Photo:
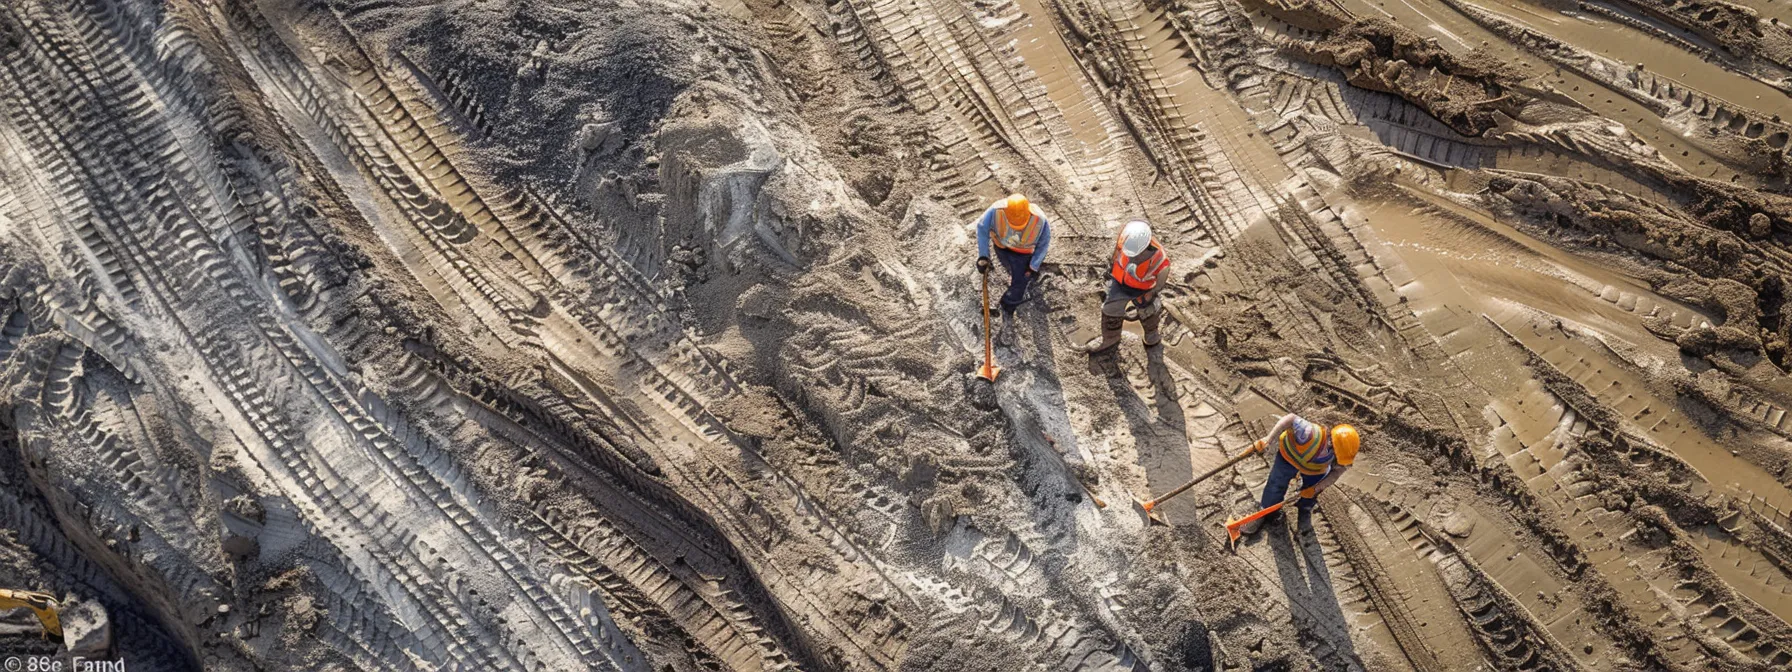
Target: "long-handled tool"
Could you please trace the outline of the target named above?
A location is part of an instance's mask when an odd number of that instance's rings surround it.
[[[1087,495],[1096,507],[1102,509],[1106,509],[1107,503],[1093,491],[1087,483],[1083,481],[1075,468],[1071,467],[1069,463],[1064,459],[1063,454],[1057,451],[1057,444],[1051,436],[1040,432],[1052,450],[1054,455],[1058,458],[1057,463],[1064,468],[1067,478],[1077,483]]]
[[[1151,523],[1162,525],[1169,524],[1155,512],[1155,508],[1164,502],[1190,489],[1197,484],[1235,465],[1249,456],[1258,452],[1262,449],[1259,445],[1253,444],[1250,448],[1209,471],[1198,476],[1165,494],[1149,501],[1142,501],[1134,499],[1135,508],[1144,514]]]
[[[994,383],[1001,367],[996,366],[993,361],[993,353],[989,298],[989,276],[988,272],[982,272],[982,308],[984,321],[985,351],[986,356],[984,365],[978,371],[978,376]]]
[[[1317,492],[1312,488],[1303,488],[1295,493],[1295,495],[1275,504],[1239,519],[1228,519],[1225,526],[1228,536],[1228,548],[1235,548],[1238,540],[1242,535],[1241,529],[1244,525],[1267,516],[1281,509],[1289,503],[1304,497],[1316,496]]]

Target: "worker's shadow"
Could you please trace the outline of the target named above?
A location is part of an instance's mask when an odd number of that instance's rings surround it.
[[[1155,410],[1164,423],[1183,429],[1185,424],[1184,412],[1180,400],[1180,392],[1172,375],[1165,361],[1165,350],[1167,346],[1161,344],[1156,347],[1146,348],[1146,373],[1154,394]]]
[[[1115,403],[1125,417],[1134,440],[1140,466],[1145,469],[1149,485],[1154,492],[1161,492],[1182,484],[1193,477],[1186,417],[1175,381],[1164,359],[1164,346],[1144,348],[1142,358],[1136,357],[1138,342],[1124,341],[1112,351],[1096,356],[1110,359],[1114,367],[1124,367],[1117,373],[1103,377],[1115,399]],[[1177,511],[1182,507],[1193,506],[1194,499],[1168,503],[1170,513],[1178,518],[1194,519],[1191,511]],[[1127,370],[1142,366],[1146,383],[1142,389],[1134,387],[1134,377],[1127,375]]]
[[[1030,359],[1021,353],[1023,361],[1029,361],[1042,370],[1049,373],[1056,385],[1056,344],[1053,338],[1054,330],[1051,326],[1051,320],[1056,319],[1059,304],[1053,301],[1052,293],[1046,285],[1048,278],[1043,277],[1034,286],[1029,288],[1026,298],[1018,308],[1018,317],[1022,326],[1030,331],[1030,343],[1036,351]]]
[[[1312,516],[1292,512],[1278,521],[1266,522],[1263,531],[1277,567],[1278,576],[1289,599],[1296,623],[1309,631],[1312,635],[1323,638],[1351,660],[1356,661],[1358,657],[1350,637],[1351,625],[1339,602],[1324,555],[1313,528]],[[1293,535],[1289,533],[1289,526],[1295,527]]]

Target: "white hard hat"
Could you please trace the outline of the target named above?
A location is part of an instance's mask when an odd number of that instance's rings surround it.
[[[1122,235],[1122,251],[1129,256],[1137,255],[1146,249],[1153,237],[1150,227],[1144,220],[1132,220],[1125,225]]]

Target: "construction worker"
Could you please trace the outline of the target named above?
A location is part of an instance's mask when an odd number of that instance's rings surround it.
[[[1343,475],[1353,463],[1360,446],[1359,432],[1351,425],[1341,424],[1328,428],[1293,414],[1284,415],[1264,438],[1256,442],[1255,447],[1260,451],[1273,445],[1278,450],[1260,500],[1261,507],[1266,508],[1283,501],[1291,479],[1298,475],[1301,479],[1301,497],[1295,505],[1302,510],[1308,510],[1315,506],[1317,496]],[[1245,534],[1254,533],[1262,523],[1262,518],[1243,525],[1239,530]]]
[[[1151,347],[1160,344],[1161,305],[1156,300],[1162,274],[1169,264],[1167,253],[1155,239],[1148,224],[1142,220],[1132,220],[1125,225],[1117,240],[1111,266],[1111,279],[1102,308],[1100,337],[1086,345],[1090,353],[1103,352],[1115,346],[1120,340],[1128,303],[1134,306],[1144,332],[1144,345]]]
[[[977,266],[980,273],[987,274],[992,266],[990,256],[992,244],[997,257],[1010,275],[1010,285],[999,301],[1002,314],[1002,326],[998,340],[1004,345],[1012,345],[1014,316],[1030,282],[1039,272],[1050,243],[1051,233],[1049,222],[1038,208],[1032,205],[1025,196],[1017,193],[992,204],[977,222],[978,259]]]

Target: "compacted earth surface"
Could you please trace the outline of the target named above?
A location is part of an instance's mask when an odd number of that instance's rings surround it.
[[[1792,1],[1746,0],[13,0],[0,3],[0,588],[48,592],[64,602],[65,641],[43,639],[31,611],[0,612],[0,655],[84,656],[138,670],[1756,670],[1792,665],[1792,119]],[[1253,511],[1269,463],[1251,456],[1158,509],[1168,524],[1151,524],[1133,505],[1225,462],[1287,412],[1361,428],[1363,453],[1311,515],[1283,515],[1229,550],[1223,522]],[[991,383],[976,376],[984,344],[973,220],[994,200],[1018,190],[1052,218],[1053,244]],[[1120,223],[1148,219],[1168,253],[1163,346],[1146,348],[1134,323],[1114,352],[1087,355]]]

